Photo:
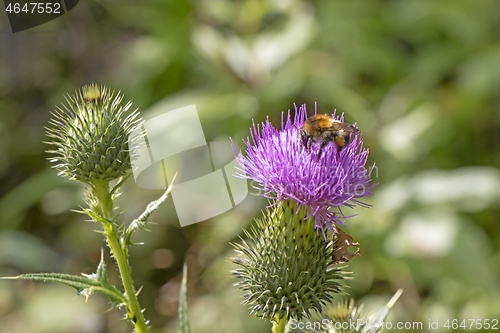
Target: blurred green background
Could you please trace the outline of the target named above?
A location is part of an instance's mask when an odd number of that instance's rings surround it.
[[[389,321],[430,321],[452,319],[500,319],[500,4],[497,0],[319,1],[284,0],[110,1],[83,1],[67,15],[38,27],[12,35],[5,12],[0,17],[0,276],[32,272],[93,273],[100,257],[101,248],[107,249],[96,225],[85,221],[84,216],[69,211],[83,205],[81,185],[58,176],[47,160],[45,128],[52,110],[64,101],[63,95],[94,81],[122,91],[147,120],[152,106],[166,111],[196,103],[207,141],[226,140],[230,135],[236,143],[248,136],[252,118],[259,122],[267,116],[277,125],[283,112],[305,102],[312,113],[316,101],[320,112],[344,111],[347,122],[358,124],[370,153],[369,164],[375,163],[374,181],[380,183],[367,201],[373,208],[353,210],[357,216],[347,221],[348,230],[361,245],[362,256],[348,262],[353,276],[348,293],[368,311],[384,304],[399,287],[405,290],[391,314]],[[227,258],[235,255],[230,246],[265,205],[265,201],[251,194],[239,207],[210,220],[180,228],[171,198],[152,218],[151,232],[138,232],[133,240],[145,243],[132,249],[131,263],[136,287],[143,286],[139,299],[154,332],[177,332],[176,315],[181,268],[185,259],[189,266],[188,292],[192,332],[270,332],[270,323],[249,316],[229,270],[236,268]],[[0,333],[119,333],[133,330],[119,310],[106,311],[111,306],[103,296],[94,295],[87,302],[67,286],[4,280],[0,284]],[[119,200],[123,222],[135,218],[161,191],[140,189],[130,180]],[[105,250],[112,281],[118,282],[115,266]]]

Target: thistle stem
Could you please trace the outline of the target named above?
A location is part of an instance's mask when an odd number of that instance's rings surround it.
[[[121,245],[117,233],[116,227],[114,223],[107,223],[104,226],[108,244],[111,252],[117,264],[124,289],[126,293],[128,311],[131,318],[135,325],[135,331],[138,333],[149,333],[133,284],[130,267],[127,253],[126,255],[125,250]],[[110,222],[113,218],[113,200],[109,190],[109,182],[94,183],[94,190],[100,204],[102,212],[102,216]]]
[[[275,319],[273,322],[272,333],[286,333],[290,332],[290,328],[288,324],[286,316],[281,319],[279,319],[279,314],[276,314],[274,318]]]

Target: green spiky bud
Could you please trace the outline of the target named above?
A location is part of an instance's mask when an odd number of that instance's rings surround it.
[[[307,208],[303,206],[299,209],[295,201],[285,201],[280,204],[273,206],[261,220],[257,220],[255,225],[250,232],[245,232],[248,239],[234,245],[236,250],[244,256],[234,259],[235,263],[242,267],[232,271],[240,280],[236,285],[245,292],[244,303],[249,305],[252,314],[263,318],[275,320],[284,318],[301,320],[305,316],[310,318],[312,309],[321,313],[323,304],[332,303],[332,294],[341,292],[340,280],[345,278],[344,274],[334,263],[332,259],[333,250],[331,241],[326,243],[322,233],[318,235],[313,216],[307,218]]]
[[[77,90],[73,96],[66,96],[66,104],[58,107],[50,121],[52,128],[47,128],[47,135],[55,140],[47,143],[57,147],[57,149],[47,151],[55,156],[49,159],[57,165],[53,166],[60,171],[58,175],[63,175],[89,184],[100,181],[110,181],[126,174],[131,166],[129,151],[129,134],[141,124],[138,111],[136,110],[126,115],[132,104],[131,101],[122,106],[123,95],[109,91],[106,87],[92,84]]]
[[[367,333],[365,332],[375,333],[384,331],[384,322],[389,312],[404,291],[400,288],[393,296],[386,305],[379,310],[376,314],[371,313],[361,317],[364,305],[356,306],[354,300],[345,300],[329,306],[325,310],[323,314],[314,316],[312,322],[304,323],[303,327],[311,327],[305,332],[310,333]],[[386,328],[395,328],[391,325]]]

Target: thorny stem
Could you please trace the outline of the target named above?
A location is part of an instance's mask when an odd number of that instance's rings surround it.
[[[127,255],[121,245],[117,233],[116,225],[113,222],[113,203],[112,196],[109,190],[109,182],[102,182],[100,183],[95,183],[94,188],[95,194],[100,203],[102,216],[107,220],[112,222],[104,225],[106,238],[112,254],[116,261],[119,271],[123,286],[125,290],[128,303],[128,309],[127,309],[129,317],[135,324],[135,329],[137,333],[149,333],[134,287],[131,275],[131,270]]]

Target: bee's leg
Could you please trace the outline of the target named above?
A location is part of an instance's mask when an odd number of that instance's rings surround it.
[[[311,142],[311,139],[307,134],[305,131],[301,131],[300,133],[302,145],[308,149],[309,152],[309,150],[311,145],[310,140]]]
[[[318,152],[318,157],[317,155],[318,160],[318,162],[322,154],[322,149],[331,141],[327,138],[325,138],[321,141]]]
[[[304,144],[307,149],[308,152],[312,151],[311,150],[312,144],[313,146],[313,141],[312,137],[306,134],[304,134],[303,140]]]
[[[312,148],[313,141],[311,137],[308,137],[307,142],[307,146],[306,144],[308,152],[312,151],[311,150],[311,146]]]

